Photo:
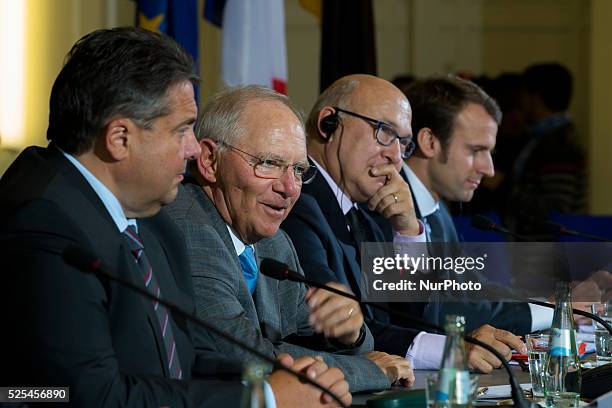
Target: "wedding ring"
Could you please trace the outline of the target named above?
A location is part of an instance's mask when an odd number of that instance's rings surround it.
[[[354,311],[354,308],[351,307],[348,312],[347,319],[347,320],[350,319]]]
[[[398,204],[398,198],[394,193],[393,196],[396,204],[397,202]]]

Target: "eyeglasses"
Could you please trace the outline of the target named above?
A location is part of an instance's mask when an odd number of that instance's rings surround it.
[[[412,139],[412,136],[401,137],[397,132],[393,126],[383,121],[378,120],[353,112],[338,107],[334,107],[336,111],[343,113],[359,118],[368,122],[375,128],[375,138],[378,144],[385,146],[390,146],[397,138],[402,148],[402,156],[405,160],[410,157],[414,151],[415,145]]]
[[[270,179],[278,179],[290,168],[292,168],[292,172],[296,182],[300,184],[308,184],[313,180],[317,172],[317,168],[314,166],[299,164],[287,164],[277,160],[271,159],[264,159],[253,155],[234,146],[224,142],[220,142],[220,144],[245,155],[253,160],[249,160],[241,156],[249,165],[253,167],[256,176],[261,178]]]

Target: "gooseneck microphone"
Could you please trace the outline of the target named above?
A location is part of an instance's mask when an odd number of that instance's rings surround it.
[[[590,239],[591,241],[606,242],[612,242],[612,240],[607,238],[587,233],[580,232],[575,230],[569,229],[562,225],[558,223],[550,221],[544,221],[541,225],[549,232],[556,235],[567,235]]]
[[[272,259],[266,258],[261,261],[260,272],[264,275],[277,280],[288,280],[301,283],[320,288],[357,301],[361,303],[396,315],[416,324],[419,328],[423,328],[441,334],[445,334],[445,330],[439,326],[430,323],[406,314],[391,309],[376,303],[363,301],[355,295],[306,278],[300,274],[289,269],[287,265]],[[479,346],[489,351],[497,357],[501,362],[508,374],[512,393],[512,398],[516,407],[527,408],[534,408],[538,406],[527,399],[519,385],[519,384],[510,367],[503,356],[491,346],[469,336],[464,336],[464,340]]]
[[[486,232],[491,231],[497,232],[515,238],[516,240],[526,242],[531,241],[529,238],[516,233],[498,224],[491,219],[485,216],[477,214],[471,217],[471,226],[478,229]]]
[[[164,299],[154,295],[148,291],[117,275],[95,255],[84,248],[74,245],[69,245],[63,251],[62,256],[65,262],[83,272],[92,273],[116,282],[125,287],[147,298],[160,303],[168,309],[184,317],[190,321],[216,335],[244,349],[263,360],[272,364],[275,369],[283,370],[290,373],[305,382],[313,386],[332,397],[341,407],[348,408],[337,395],[303,374],[281,364],[276,360],[269,357],[256,349],[237,339],[231,336],[182,309],[176,305]]]

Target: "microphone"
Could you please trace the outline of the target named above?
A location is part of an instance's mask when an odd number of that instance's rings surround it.
[[[575,236],[601,242],[612,242],[612,240],[604,237],[599,236],[581,232],[569,229],[562,225],[551,221],[544,221],[541,225],[549,232],[556,235],[566,235]]]
[[[504,227],[496,223],[491,219],[485,216],[477,214],[471,218],[471,226],[480,230],[488,232],[488,231],[492,231],[496,232],[513,237],[519,241],[529,242],[531,239],[511,231]]]
[[[283,365],[254,348],[243,342],[234,338],[222,331],[191,314],[185,311],[176,305],[164,299],[157,296],[127,280],[117,275],[95,255],[84,248],[74,245],[68,245],[63,251],[62,256],[65,262],[83,272],[92,273],[116,282],[125,287],[145,297],[161,304],[168,309],[184,317],[190,321],[216,335],[248,351],[254,355],[267,362],[272,364],[275,369],[283,370],[292,374],[302,381],[308,383],[323,392],[331,396],[341,407],[348,408],[337,395],[303,374]]]
[[[269,258],[264,258],[261,263],[260,272],[264,275],[274,279],[283,280],[288,280],[301,283],[320,288],[357,301],[363,304],[394,314],[414,323],[421,328],[425,328],[440,334],[445,334],[445,330],[439,326],[389,308],[376,303],[371,302],[361,301],[356,295],[342,291],[321,283],[306,278],[297,272],[290,270],[286,264]],[[489,351],[497,357],[501,362],[508,374],[514,403],[515,407],[527,408],[538,407],[526,398],[513,372],[503,356],[491,346],[469,336],[464,336],[465,341],[475,344]]]

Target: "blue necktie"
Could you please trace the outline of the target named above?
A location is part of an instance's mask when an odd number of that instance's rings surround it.
[[[254,254],[253,248],[250,246],[246,246],[244,251],[239,255],[239,261],[248,287],[251,294],[253,294],[255,290],[257,281],[257,276],[258,270],[257,265]]]

